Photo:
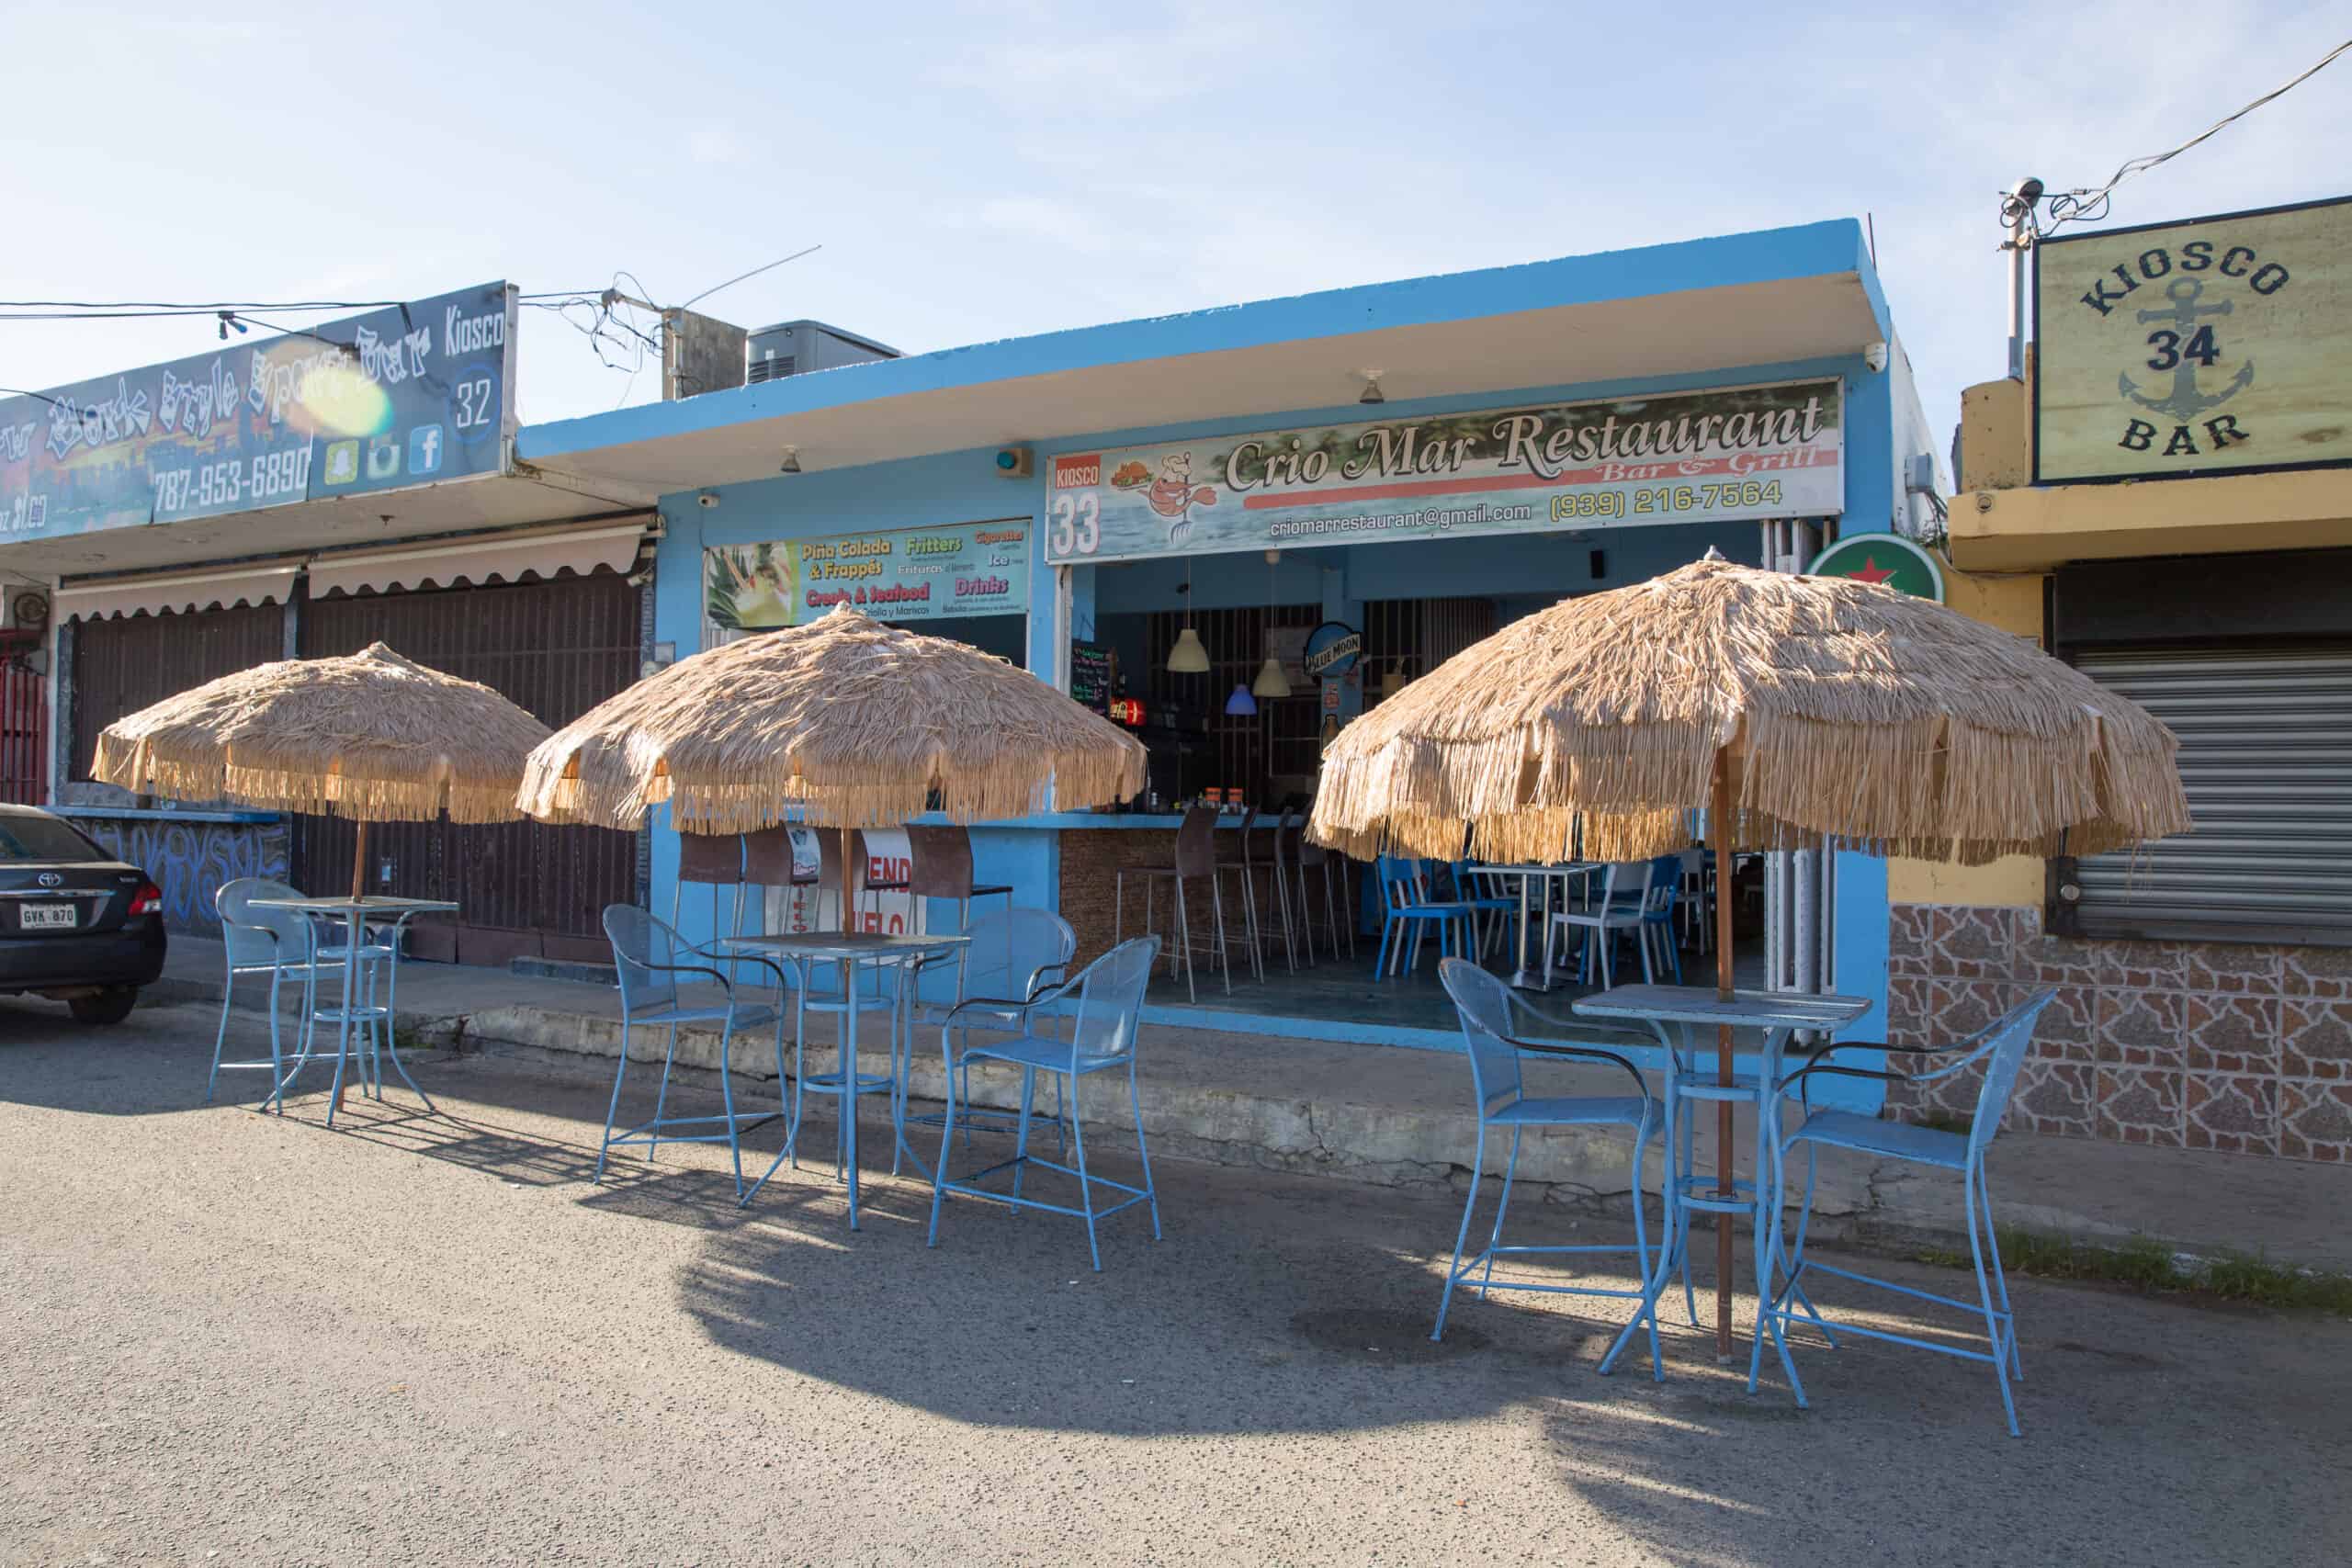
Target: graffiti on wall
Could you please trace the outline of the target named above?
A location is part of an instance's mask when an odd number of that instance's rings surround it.
[[[290,835],[284,822],[267,824],[181,821],[153,818],[84,818],[75,824],[108,852],[140,867],[163,893],[163,911],[168,929],[217,935],[219,923],[214,899],[220,886],[242,877],[266,877],[282,881],[288,878]]]

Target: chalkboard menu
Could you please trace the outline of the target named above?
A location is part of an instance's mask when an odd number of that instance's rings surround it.
[[[1074,640],[1071,644],[1069,695],[1079,704],[1098,713],[1105,713],[1113,695],[1113,655],[1111,649],[1102,645]]]

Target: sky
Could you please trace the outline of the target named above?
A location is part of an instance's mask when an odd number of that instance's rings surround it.
[[[0,299],[411,299],[498,277],[535,292],[621,288],[668,305],[794,250],[820,250],[707,299],[699,309],[748,326],[811,316],[912,352],[1327,288],[1847,216],[1870,220],[1887,294],[1934,429],[1950,431],[1962,387],[2004,373],[2006,313],[1998,191],[2026,173],[2056,188],[2101,184],[2124,159],[2172,147],[2352,37],[2352,7],[2204,0],[2188,10],[2084,0],[2064,6],[1423,4],[1123,5],[697,5],[107,6],[11,6],[0,59],[7,200],[0,214]],[[2352,56],[2205,144],[2118,190],[2112,225],[2352,194]],[[206,350],[215,323],[0,321],[0,385],[36,389]],[[526,310],[520,329],[519,412],[530,423],[658,398],[658,367],[612,368],[560,317]]]

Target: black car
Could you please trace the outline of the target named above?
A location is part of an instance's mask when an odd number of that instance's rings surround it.
[[[90,1024],[117,1024],[131,1011],[140,987],[159,977],[167,950],[160,891],[138,867],[110,856],[62,818],[35,807],[0,805],[0,993],[33,993],[68,1002],[75,1021]]]

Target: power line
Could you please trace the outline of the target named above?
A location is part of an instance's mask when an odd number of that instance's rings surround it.
[[[140,310],[200,312],[220,310],[283,310],[381,308],[401,302],[392,300],[365,301],[335,300],[256,301],[253,300],[190,301],[165,301],[0,300],[0,309],[48,309],[105,311]]]
[[[2098,221],[2107,216],[2113,190],[2126,179],[2153,169],[2207,141],[2245,116],[2276,99],[2310,78],[2352,49],[2352,39],[2339,44],[2306,70],[2230,114],[2177,146],[2162,152],[2132,159],[2121,164],[2105,185],[2096,189],[2079,188],[2049,198],[2049,220],[2041,231],[2046,233],[2069,221]]]
[[[684,302],[678,309],[687,309],[714,294],[741,282],[821,249],[821,244],[811,244],[804,249],[759,266],[705,290]]]

